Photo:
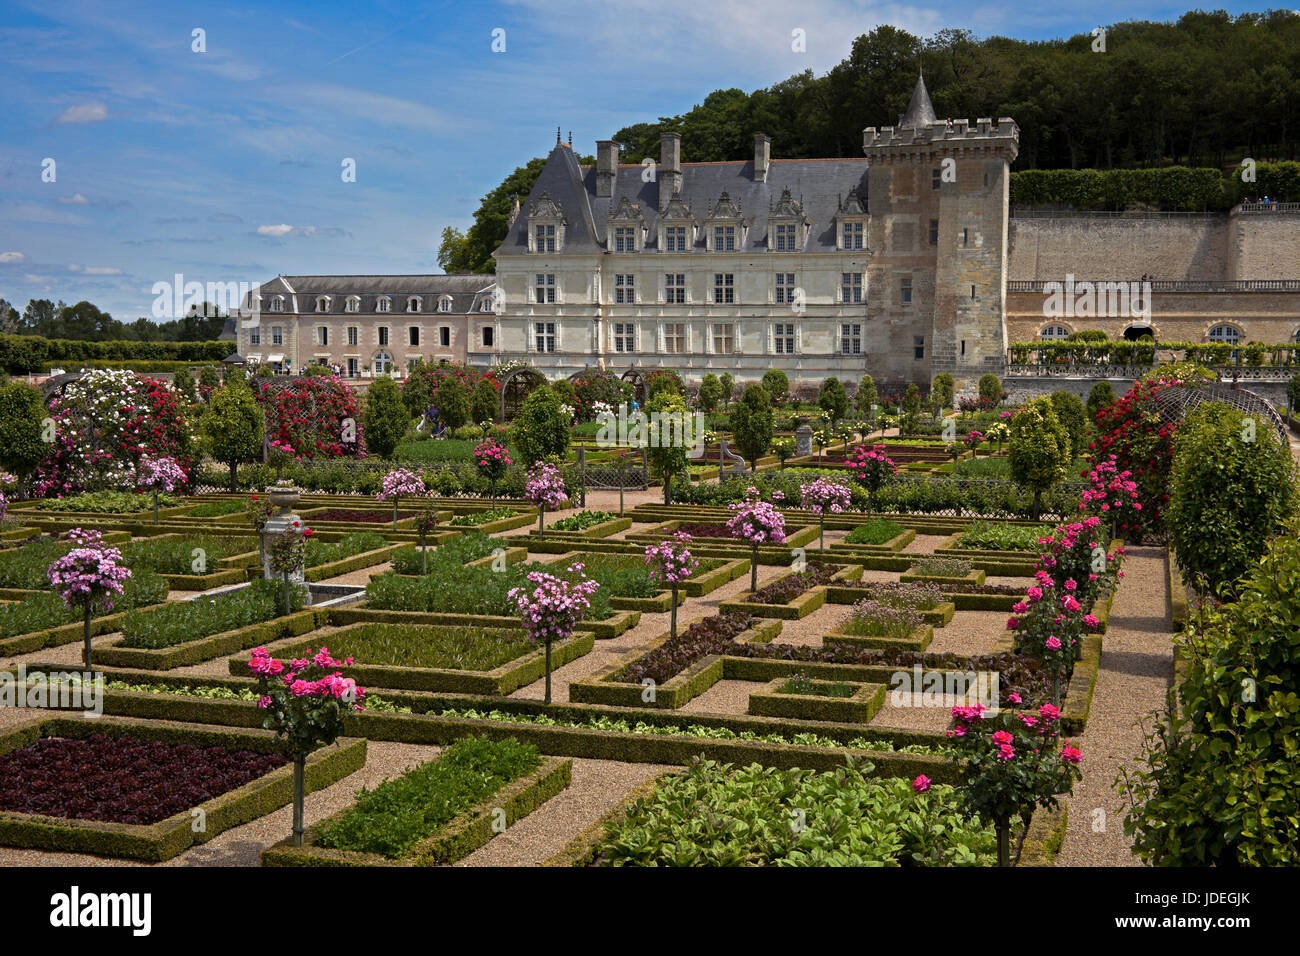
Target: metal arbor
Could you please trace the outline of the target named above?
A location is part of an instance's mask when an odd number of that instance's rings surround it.
[[[645,374],[640,368],[632,368],[624,372],[621,378],[633,386],[634,394],[634,399],[640,406],[644,406],[648,399],[648,382]]]
[[[509,371],[499,385],[499,397],[498,422],[504,422],[515,417],[518,413],[524,401],[533,390],[547,385],[547,379],[540,371],[528,366],[522,366]]]
[[[1222,382],[1216,382],[1199,385],[1172,385],[1158,390],[1154,397],[1155,408],[1163,423],[1176,425],[1183,420],[1190,411],[1202,404],[1209,402],[1223,403],[1239,410],[1245,414],[1266,421],[1274,427],[1283,446],[1288,447],[1289,443],[1286,425],[1270,403],[1255,392]]]

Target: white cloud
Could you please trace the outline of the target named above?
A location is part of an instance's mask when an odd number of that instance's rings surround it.
[[[294,227],[286,224],[280,224],[278,225],[267,225],[259,226],[256,231],[260,235],[274,237],[282,237],[294,232]]]
[[[86,267],[84,271],[86,275],[99,275],[104,276],[121,275],[123,270],[112,267]]]
[[[90,205],[90,201],[82,194],[78,192],[69,197],[58,197],[57,202],[64,205]]]
[[[80,104],[70,107],[63,111],[55,121],[62,124],[71,123],[77,124],[101,122],[108,118],[108,110],[105,104],[98,102]]]
[[[14,251],[0,252],[0,263],[6,264],[22,262],[27,257],[23,253]]]

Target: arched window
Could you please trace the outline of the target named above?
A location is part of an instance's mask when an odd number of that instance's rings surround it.
[[[380,351],[375,355],[374,364],[374,369],[376,376],[390,373],[393,367],[394,363],[393,359],[390,353],[386,351]]]
[[[1300,344],[1300,329],[1297,329],[1291,338],[1291,342],[1295,344]]]
[[[1040,332],[1040,340],[1047,341],[1064,341],[1070,333],[1068,329],[1063,326],[1055,325],[1050,325],[1043,328]]]
[[[359,312],[360,306],[360,298],[356,296],[350,296],[346,301],[346,311],[350,313],[355,313]]]
[[[482,312],[489,313],[493,312],[493,302],[490,296],[483,299],[480,307]],[[1300,330],[1297,333],[1297,340],[1300,341]]]
[[[442,296],[439,301],[438,307],[440,312],[447,313],[451,311],[452,301],[451,296]]]
[[[329,309],[329,305],[330,301],[328,297],[322,296],[316,300],[316,312],[327,312]]]
[[[1235,346],[1239,344],[1241,334],[1239,330],[1233,326],[1229,325],[1217,325],[1210,329],[1207,338],[1210,343],[1221,344],[1227,344]]]
[[[282,296],[275,296],[271,302],[271,312],[283,312],[284,300]]]
[[[419,312],[421,309],[421,301],[419,297],[409,297],[407,305],[408,312]]]

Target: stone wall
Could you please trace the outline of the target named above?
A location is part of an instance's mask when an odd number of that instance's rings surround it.
[[[1046,280],[1063,281],[1067,273],[1081,279],[1136,279],[1146,274],[1163,280],[1190,279],[1224,279],[1232,277],[1226,216],[1160,218],[1012,218],[1009,226],[1008,281]],[[1275,273],[1273,277],[1287,277],[1300,271],[1294,263],[1285,276]],[[1300,226],[1300,218],[1292,217],[1293,227]]]

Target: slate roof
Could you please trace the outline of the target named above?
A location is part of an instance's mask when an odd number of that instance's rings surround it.
[[[489,296],[495,286],[495,277],[490,275],[436,275],[358,275],[280,276],[259,285],[250,295],[261,295],[266,303],[268,296],[285,295],[285,313],[345,315],[347,298],[354,295],[360,298],[359,314],[376,313],[378,299],[385,295],[392,300],[389,315],[421,315],[438,314],[437,302],[445,293],[452,298],[451,314],[479,312],[484,298]],[[406,312],[406,298],[418,295],[422,300],[419,313]],[[329,309],[319,314],[316,307],[319,296],[329,296]],[[269,307],[264,304],[264,314],[269,314]]]
[[[939,121],[937,117],[924,82],[923,75],[919,75],[917,82],[905,113],[899,117],[898,127],[914,127],[921,128]]]
[[[836,251],[834,218],[842,198],[855,189],[865,202],[867,187],[867,160],[851,159],[771,160],[766,182],[754,182],[752,162],[681,163],[681,198],[690,206],[695,223],[703,225],[724,191],[740,208],[747,230],[745,243],[737,252],[766,250],[768,209],[775,207],[785,189],[800,203],[811,227],[804,251]],[[647,229],[645,249],[653,252],[658,246],[658,182],[642,182],[643,165],[618,165],[612,197],[596,197],[596,168],[579,166],[572,150],[563,144],[554,147],[534,187],[498,251],[505,253],[526,253],[529,213],[544,194],[563,208],[566,224],[562,254],[592,254],[604,251],[608,221],[625,197],[638,205]],[[705,240],[701,229],[695,248],[703,252]]]

